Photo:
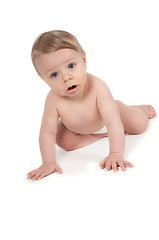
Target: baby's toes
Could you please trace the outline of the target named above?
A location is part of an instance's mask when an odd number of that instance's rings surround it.
[[[157,114],[154,108],[152,110],[152,116],[155,117],[157,116]]]
[[[148,105],[149,113],[148,119],[149,117],[149,119],[153,118],[157,116],[155,109],[150,105]]]

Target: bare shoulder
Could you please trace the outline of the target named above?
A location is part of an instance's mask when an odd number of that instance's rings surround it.
[[[115,117],[118,112],[117,106],[114,99],[108,86],[104,81],[97,77],[93,76],[92,78],[94,82],[94,86],[96,89],[96,94],[97,106],[100,112],[102,117],[105,121],[105,123],[107,123],[111,121],[113,117]]]
[[[108,86],[105,81],[93,75],[89,74],[89,76],[91,80],[93,87],[96,91],[97,98],[102,98],[111,94],[110,90]]]
[[[47,95],[45,102],[45,108],[50,108],[50,110],[53,109],[51,110],[56,109],[57,109],[57,107],[59,100],[58,96],[55,94],[54,94],[52,90],[50,90]]]
[[[44,116],[51,119],[54,118],[59,118],[58,107],[57,108],[58,104],[59,100],[58,101],[58,96],[55,94],[54,94],[52,90],[50,90],[47,96],[45,101],[44,112]]]
[[[54,94],[52,90],[50,90],[47,95],[46,99],[46,103],[49,103],[55,100],[56,99],[56,95]]]

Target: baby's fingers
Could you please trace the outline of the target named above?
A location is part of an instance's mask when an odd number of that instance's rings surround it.
[[[34,169],[34,170],[28,173],[27,175],[28,177],[26,178],[30,179],[34,176],[38,169]]]
[[[112,164],[112,168],[114,172],[117,172],[118,171],[117,166],[117,165],[116,161],[113,161]]]
[[[62,170],[58,165],[55,170],[56,171],[61,174],[64,172]]]
[[[32,178],[33,181],[38,180],[39,176],[41,175],[41,171],[37,171]]]
[[[105,161],[103,159],[99,164],[102,169],[106,168],[105,167]]]
[[[37,180],[41,173],[43,172],[42,169],[39,168],[34,170],[29,173],[28,174],[28,179]]]
[[[38,176],[37,180],[40,180],[46,176],[52,173],[43,172]]]
[[[53,173],[53,172],[57,172],[61,174],[63,173],[62,169],[60,167],[56,167],[54,170],[50,171],[45,171],[40,174],[38,178],[38,180],[39,180],[45,177],[46,176],[47,176]]]
[[[126,171],[126,168],[123,162],[122,162],[118,164],[121,168],[123,170],[121,171]]]
[[[123,161],[125,165],[129,166],[130,168],[134,167],[131,163],[127,161]]]
[[[109,161],[107,162],[106,163],[106,168],[109,172],[112,168],[110,161]]]

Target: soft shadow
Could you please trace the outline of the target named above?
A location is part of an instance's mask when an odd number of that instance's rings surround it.
[[[65,151],[59,148],[57,148],[57,161],[63,170],[65,174],[65,175],[74,176],[80,174],[87,173],[89,170],[90,166],[95,165],[99,166],[98,165],[100,160],[101,161],[105,156],[106,158],[106,154],[104,149],[108,149],[108,140],[106,137],[105,139],[103,138],[94,143],[82,148],[71,151]],[[107,139],[106,141],[104,140]]]
[[[144,139],[149,136],[149,132],[150,132],[153,126],[153,118],[150,122],[149,120],[149,124],[147,129],[144,133],[137,135],[132,135],[126,134],[125,143],[125,158],[127,158],[130,154],[131,153],[139,146],[143,139]]]
[[[88,173],[89,169],[93,165],[98,168],[99,162],[105,158],[108,155],[109,151],[109,143],[108,138],[102,138],[96,142],[89,145],[85,147],[71,151],[65,151],[57,147],[57,161],[63,170],[64,174],[70,176],[74,176],[83,174]],[[150,121],[148,128],[145,133],[137,135],[128,135],[128,133],[125,137],[125,159],[128,159],[130,154],[134,151],[135,151],[142,141],[144,139],[148,136],[153,124],[153,121]]]

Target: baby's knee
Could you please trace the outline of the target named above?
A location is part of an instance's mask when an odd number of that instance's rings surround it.
[[[67,150],[67,140],[68,142],[67,136],[64,131],[62,134],[62,132],[58,132],[56,136],[56,143],[58,146],[64,150]]]
[[[66,151],[70,151],[72,150],[72,146],[73,144],[71,140],[71,132],[68,131],[70,130],[63,130],[65,131],[61,131],[57,133],[56,138],[56,144],[61,148]]]
[[[148,126],[148,119],[143,119],[145,120],[139,121],[138,122],[136,125],[136,134],[141,134],[145,132]]]

